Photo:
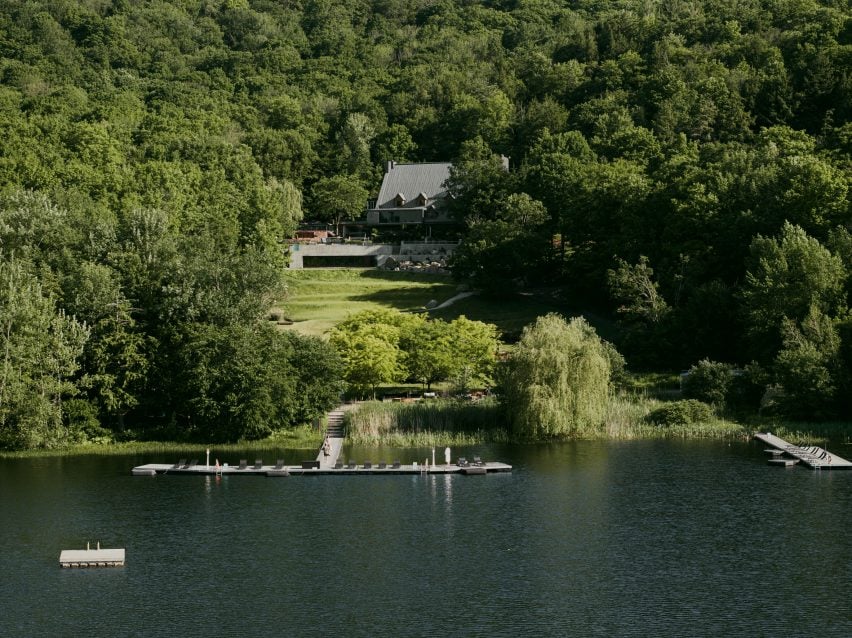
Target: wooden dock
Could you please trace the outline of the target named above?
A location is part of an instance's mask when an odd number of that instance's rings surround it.
[[[789,466],[795,463],[801,463],[813,469],[825,470],[852,469],[852,462],[831,453],[827,450],[817,446],[796,446],[770,433],[756,433],[754,438],[772,447],[768,452],[772,452],[774,458],[769,460],[769,464]],[[790,458],[788,459],[778,459],[775,450]]]
[[[125,562],[125,549],[102,549],[99,547],[96,549],[74,550],[65,550],[61,551],[59,560],[61,567],[66,568],[114,567],[124,566]]]
[[[132,474],[136,476],[151,476],[160,474],[201,475],[217,475],[230,476],[241,475],[274,477],[281,476],[304,475],[400,475],[435,474],[439,475],[456,474],[462,475],[512,472],[512,466],[501,462],[485,462],[480,465],[439,464],[427,466],[420,464],[410,464],[374,463],[370,462],[342,464],[338,462],[331,466],[314,461],[297,466],[247,465],[243,470],[239,466],[225,465],[219,467],[202,465],[194,465],[188,466],[176,464],[147,464],[132,468]]]

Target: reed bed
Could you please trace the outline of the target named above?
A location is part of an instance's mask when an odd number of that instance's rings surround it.
[[[509,438],[506,428],[500,427],[501,420],[498,402],[491,397],[475,403],[452,400],[441,400],[411,403],[366,402],[347,414],[346,428],[349,441],[355,445],[403,447],[466,445],[487,442],[508,442]]]
[[[718,417],[709,420],[680,425],[662,426],[647,422],[646,416],[665,402],[639,395],[622,395],[611,396],[603,429],[598,438],[618,440],[681,438],[726,440],[749,439],[753,433],[752,429],[744,424]]]
[[[384,445],[395,447],[409,447],[439,445],[467,445],[488,442],[527,442],[526,438],[515,435],[507,430],[498,401],[492,398],[476,403],[453,401],[438,401],[411,403],[366,402],[348,414],[347,435],[353,444],[368,446]],[[646,422],[645,416],[661,405],[661,401],[641,396],[618,395],[611,398],[603,424],[575,430],[571,438],[583,440],[608,440],[673,439],[748,440],[754,431],[745,425],[721,418],[681,425],[661,426]]]

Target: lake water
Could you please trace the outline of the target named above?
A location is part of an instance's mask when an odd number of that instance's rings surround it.
[[[513,463],[513,473],[483,476],[390,476],[254,477],[130,476],[131,466],[149,462],[174,462],[172,457],[94,457],[0,460],[0,636],[257,636],[284,633],[289,635],[404,636],[654,636],[852,636],[852,473],[767,467],[760,444],[652,442],[485,446],[453,452]],[[60,570],[58,553],[99,541],[105,547],[126,547],[127,565],[121,569]],[[353,451],[343,455],[361,460],[424,460],[428,451]],[[837,454],[852,458],[851,447],[831,446]]]

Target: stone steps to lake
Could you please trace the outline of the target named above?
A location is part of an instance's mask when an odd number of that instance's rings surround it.
[[[767,462],[772,465],[779,465],[787,467],[800,463],[812,469],[827,470],[852,469],[852,462],[836,455],[823,448],[816,446],[796,446],[770,433],[756,433],[754,438],[773,447],[766,451],[774,457]],[[784,454],[789,458],[779,458]]]

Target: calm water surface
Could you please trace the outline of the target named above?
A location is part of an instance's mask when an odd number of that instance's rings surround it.
[[[484,476],[243,477],[130,476],[130,467],[147,462],[172,462],[175,458],[130,457],[0,460],[0,636],[254,636],[284,633],[289,635],[482,636],[661,636],[852,636],[852,473],[769,468],[758,445],[707,443],[635,442],[475,448],[453,452],[513,463],[513,474]],[[60,549],[83,548],[87,540],[127,550],[127,566],[115,569],[63,570],[57,565]],[[428,451],[353,451],[345,458],[423,460]],[[834,446],[838,454],[852,457],[852,449]]]

